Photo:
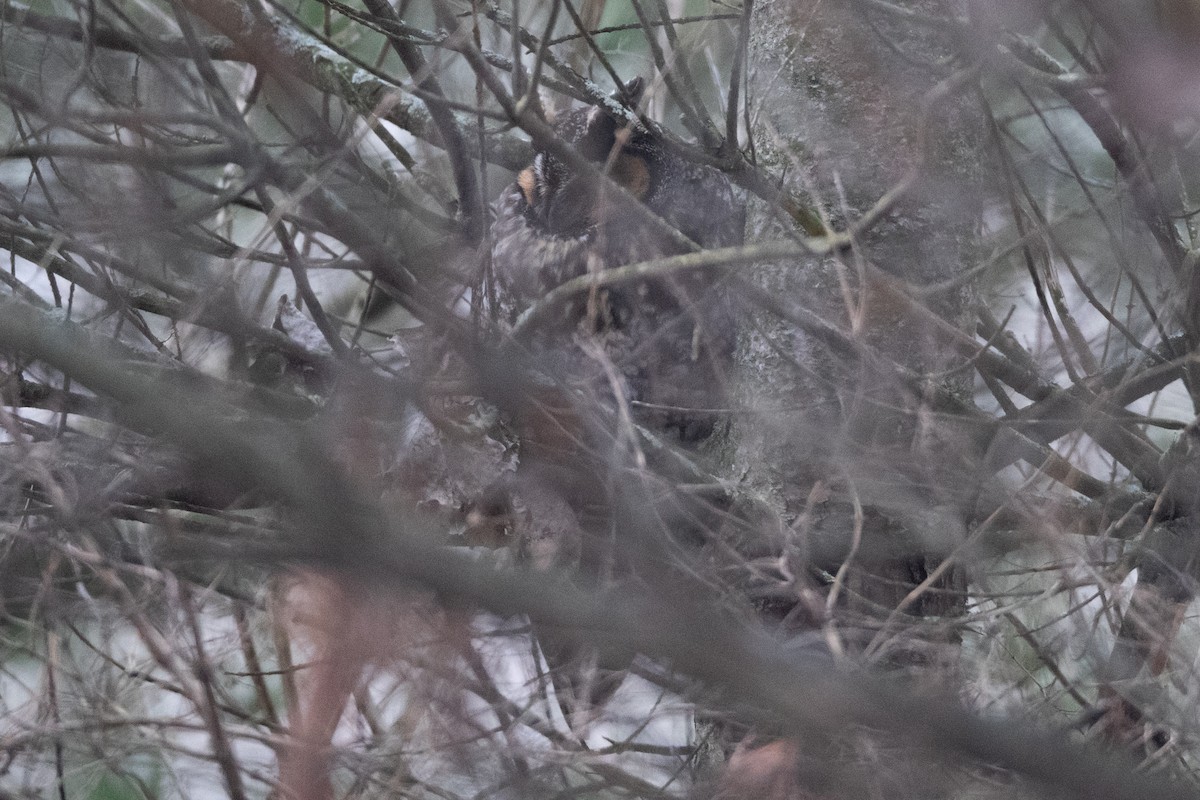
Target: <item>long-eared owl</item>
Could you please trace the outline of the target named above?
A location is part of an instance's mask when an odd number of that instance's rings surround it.
[[[655,216],[704,249],[741,243],[743,216],[729,181],[717,170],[689,162],[669,151],[655,132],[626,126],[603,108],[584,108],[564,114],[553,122],[554,134],[643,205],[614,201],[608,188],[593,175],[581,174],[548,152],[540,151],[497,201],[492,229],[492,264],[500,313],[509,325],[553,289],[576,277],[681,253],[686,249],[654,223]],[[720,409],[727,405],[726,374],[735,341],[733,314],[718,272],[666,276],[582,293],[528,335],[525,343],[543,370],[605,407],[620,394],[638,421],[653,429],[678,429],[681,438],[692,442],[708,435]],[[636,569],[630,550],[638,536],[614,537],[612,517],[621,505],[606,480],[597,480],[599,438],[574,435],[576,403],[569,401],[563,414],[558,394],[538,402],[553,409],[520,422],[522,463],[516,485],[528,520],[522,537],[533,562],[572,566],[596,581]],[[573,728],[586,725],[622,684],[629,658],[602,654],[540,627],[536,633],[561,709]],[[639,101],[643,83],[635,81],[619,90],[614,99],[632,106]],[[569,432],[561,446],[552,433],[560,428]]]
[[[655,133],[627,125],[597,106],[568,112],[553,122],[555,134],[645,206],[643,210],[613,201],[595,177],[577,174],[550,153],[540,152],[497,201],[492,229],[492,261],[502,313],[510,322],[550,290],[576,276],[681,253],[685,249],[655,226],[647,210],[705,249],[741,244],[744,214],[726,177],[717,171],[673,155]],[[732,314],[718,274],[712,272],[661,278],[585,294],[535,335],[535,347],[569,363],[573,379],[586,375],[594,360],[568,355],[581,336],[599,343],[620,374],[637,418],[656,427],[677,428],[683,439],[697,439],[711,432],[715,409],[726,405],[726,369],[734,344]],[[614,99],[635,107],[644,83],[637,78],[614,95]],[[591,369],[598,390],[605,391],[603,370]]]

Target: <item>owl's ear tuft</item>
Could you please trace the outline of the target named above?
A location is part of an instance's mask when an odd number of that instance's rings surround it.
[[[630,108],[636,109],[642,99],[646,86],[646,81],[639,75],[628,82],[615,93],[614,99],[618,99]]]
[[[602,162],[607,160],[618,143],[618,133],[622,130],[622,126],[604,109],[598,107],[590,110],[587,122],[586,129],[583,135],[576,145],[580,154],[589,160],[595,162]]]
[[[623,148],[634,134],[626,125],[601,106],[595,106],[588,111],[583,134],[577,143],[581,155],[592,161],[606,161],[614,151]],[[612,95],[613,99],[631,109],[636,109],[644,93],[646,83],[643,78],[637,77],[617,89]]]

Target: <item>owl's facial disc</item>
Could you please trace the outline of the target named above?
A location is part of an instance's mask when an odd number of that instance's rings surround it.
[[[618,217],[619,204],[612,201],[600,184],[589,176],[572,176],[539,199],[543,223],[548,231],[560,235],[582,235],[591,229],[614,222]],[[650,173],[645,159],[634,155],[622,154],[613,161],[608,177],[639,200],[645,199],[650,187]]]
[[[531,208],[535,205],[537,186],[537,180],[534,168],[532,166],[526,168],[519,173],[517,177],[517,183],[525,199],[525,201]]]
[[[639,200],[644,200],[649,191],[651,178],[649,167],[646,160],[640,156],[624,153],[616,159],[611,170],[610,177]]]

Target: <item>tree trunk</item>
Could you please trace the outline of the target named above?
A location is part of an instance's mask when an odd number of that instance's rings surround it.
[[[894,653],[891,664],[927,664],[932,652],[907,636],[924,619],[960,614],[965,598],[958,570],[947,569],[916,598],[902,602],[963,538],[975,503],[962,433],[939,419],[938,411],[970,404],[970,373],[948,371],[965,360],[946,344],[945,323],[965,325],[971,292],[961,287],[928,296],[924,309],[912,300],[912,289],[956,278],[972,260],[979,217],[982,153],[981,121],[967,76],[956,74],[953,45],[923,26],[865,9],[855,2],[766,1],[755,4],[750,35],[750,112],[759,163],[788,178],[786,190],[817,207],[832,230],[857,230],[853,245],[825,259],[774,265],[753,274],[755,284],[793,315],[814,315],[837,329],[832,339],[814,322],[799,325],[760,313],[746,315],[760,321],[744,334],[740,356],[742,404],[756,413],[737,416],[733,472],[780,510],[780,551],[816,596],[837,591],[837,614],[825,616],[823,601],[799,613],[793,600],[763,601],[763,609],[806,625],[836,623],[847,649]],[[794,234],[780,215],[758,206],[750,215],[750,240]],[[872,223],[873,207],[900,186],[901,193],[891,209]],[[935,642],[952,640],[946,625],[925,626]],[[911,4],[938,13],[939,3]]]

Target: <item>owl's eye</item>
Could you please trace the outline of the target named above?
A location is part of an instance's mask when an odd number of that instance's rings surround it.
[[[651,178],[649,165],[645,159],[635,155],[623,154],[613,164],[610,177],[639,200],[645,199],[650,189]]]

